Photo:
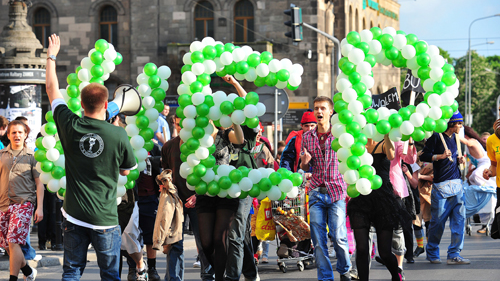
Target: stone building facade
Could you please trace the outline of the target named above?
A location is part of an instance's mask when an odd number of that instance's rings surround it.
[[[112,41],[116,48],[123,56],[123,62],[116,69],[107,82],[110,89],[121,83],[138,84],[134,81],[146,62],[153,62],[159,65],[167,65],[173,70],[167,95],[175,95],[180,79],[180,70],[184,53],[188,51],[191,42],[208,34],[216,40],[242,45],[246,44],[259,51],[271,51],[276,59],[288,58],[305,66],[301,87],[294,92],[288,91],[290,96],[306,97],[310,103],[317,95],[331,96],[331,60],[333,44],[323,36],[304,27],[304,41],[295,44],[283,34],[290,29],[282,23],[290,18],[282,12],[293,3],[302,9],[302,20],[342,40],[348,32],[354,30],[358,31],[373,26],[399,28],[399,5],[396,0],[334,0],[316,1],[296,0],[292,1],[276,0],[271,1],[245,0],[101,0],[84,1],[64,0],[33,0],[28,13],[28,21],[43,44],[50,33],[56,33],[61,36],[62,48],[57,61],[58,74],[63,88],[66,76],[75,70],[97,39],[102,38]],[[393,86],[399,86],[399,69],[379,65],[374,70],[376,84],[372,90],[374,94],[382,92]],[[2,0],[0,6],[0,27],[8,23],[7,7],[9,0]],[[212,77],[212,88],[225,88],[224,84],[220,78]],[[250,90],[254,88],[253,84],[247,83],[243,85]]]

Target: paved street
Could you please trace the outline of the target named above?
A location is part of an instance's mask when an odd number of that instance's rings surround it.
[[[411,265],[405,264],[405,270],[406,280],[499,280],[500,272],[500,268],[497,263],[500,258],[499,244],[500,242],[485,236],[476,233],[477,227],[474,227],[472,236],[466,236],[463,254],[464,257],[471,259],[472,265],[459,265],[451,266],[446,264],[446,248],[449,243],[449,229],[446,230],[442,245],[446,245],[441,250],[441,258],[444,264],[431,264],[422,256],[416,259],[416,263]],[[307,268],[302,272],[299,271],[293,262],[287,263],[288,269],[287,273],[282,273],[278,268],[275,261],[276,257],[275,253],[276,243],[271,241],[270,254],[270,263],[259,265],[260,276],[262,280],[316,280],[316,268]],[[191,236],[187,236],[187,244],[189,248],[186,252],[186,261],[185,280],[199,280],[199,269],[192,268],[196,253],[193,241]],[[60,280],[63,266],[39,267],[37,280],[41,281],[50,280]],[[90,261],[81,280],[100,280],[97,264],[94,255],[89,255]],[[372,269],[370,273],[370,280],[389,280],[390,277],[388,272],[385,268],[374,261],[372,264]],[[165,255],[159,254],[157,265],[160,275],[165,275]],[[0,273],[0,280],[8,280],[8,272],[3,270]],[[127,268],[126,264],[122,276],[123,280],[126,280]],[[337,272],[334,279],[338,280],[339,276]],[[331,259],[334,266],[336,259]],[[54,252],[46,251],[52,255]]]

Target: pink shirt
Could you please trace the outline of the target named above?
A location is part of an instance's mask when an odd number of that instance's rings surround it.
[[[411,164],[415,163],[417,158],[417,154],[415,146],[408,146],[408,150],[406,155],[403,154],[404,142],[400,141],[394,142],[395,150],[395,158],[391,161],[390,170],[390,180],[392,184],[394,189],[394,193],[401,198],[409,197],[408,189],[403,174],[401,166],[401,159],[406,163]]]

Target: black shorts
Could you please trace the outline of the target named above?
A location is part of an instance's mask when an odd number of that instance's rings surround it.
[[[142,231],[144,245],[153,245],[153,240],[152,238],[154,230],[155,221],[157,213],[158,204],[159,204],[158,198],[154,195],[148,196],[138,196],[139,218],[139,226]]]
[[[206,195],[196,195],[196,204],[195,206],[197,213],[214,213],[220,209],[227,209],[236,212],[239,206],[239,198],[230,199],[226,198],[221,198],[218,196],[211,197]]]

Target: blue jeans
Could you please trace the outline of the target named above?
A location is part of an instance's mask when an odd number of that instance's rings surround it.
[[[452,196],[447,198],[443,198],[442,195],[433,188],[431,196],[431,213],[432,217],[430,222],[428,238],[428,242],[426,247],[428,260],[439,260],[439,244],[442,237],[447,219],[450,217],[451,243],[448,249],[447,259],[458,257],[463,247],[465,220],[465,207],[463,190],[459,192],[456,196]]]
[[[329,194],[321,194],[316,191],[310,191],[309,196],[310,224],[311,230],[311,237],[315,247],[314,251],[316,260],[318,280],[334,280],[333,271],[331,263],[328,254],[328,245],[327,247],[328,238],[326,228],[328,223],[329,231],[334,243],[333,243],[337,256],[337,263],[336,270],[342,275],[348,273],[351,265],[349,254],[346,223],[346,205],[344,200],[339,200],[333,203]]]
[[[184,250],[183,246],[184,236],[184,223],[186,222],[186,218],[188,215],[194,236],[196,245],[199,250],[198,254],[199,256],[201,265],[200,276],[202,280],[214,280],[214,272],[211,266],[203,252],[202,249],[199,231],[198,217],[195,208],[188,208],[184,207],[183,210],[184,214],[183,233],[183,239],[173,245],[173,246],[166,258],[167,260],[167,271],[165,275],[165,281],[180,281],[184,280]]]
[[[24,245],[20,245],[20,246],[25,258],[25,260],[32,260],[35,258],[36,254],[36,253],[35,249],[31,246],[30,241],[30,233],[29,231],[26,240],[26,244]]]
[[[248,279],[255,280],[257,276],[257,267],[254,261],[252,244],[251,240],[250,219],[250,211],[253,199],[250,196],[244,199],[240,199],[238,208],[228,234],[228,257],[226,265],[226,280],[231,281],[235,281],[240,280],[241,273]]]
[[[104,230],[95,230],[88,228],[79,226],[65,220],[63,224],[64,232],[64,259],[62,280],[79,280],[83,274],[87,261],[88,246],[91,242],[97,255],[97,262],[100,269],[100,274],[101,280],[120,280],[119,270],[119,266],[121,239],[121,231],[119,226]]]
[[[263,249],[262,258],[266,258],[266,259],[268,258],[269,250],[269,240],[265,240],[267,241],[262,241],[262,247]]]

